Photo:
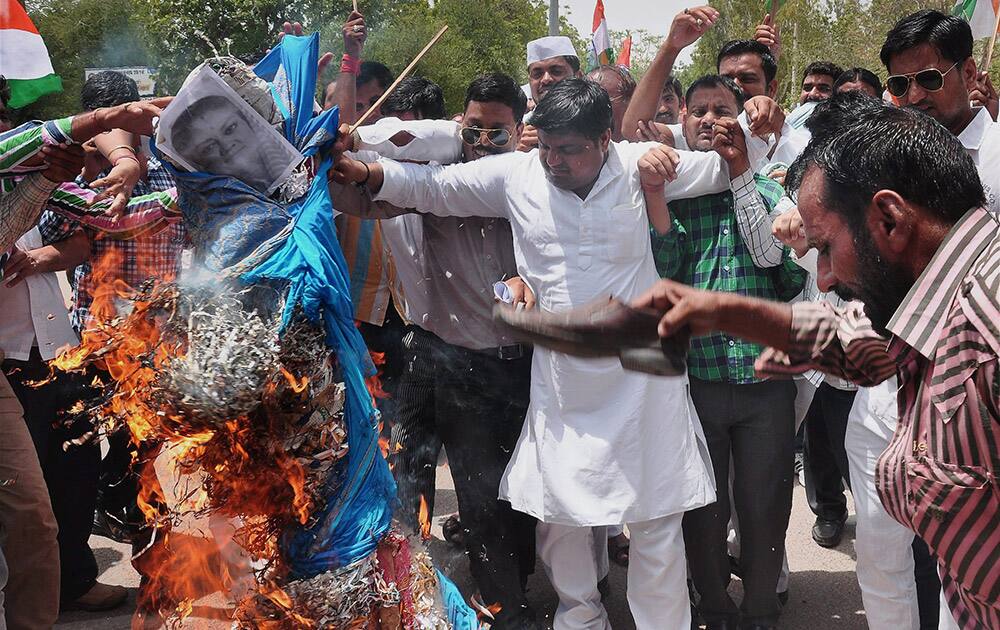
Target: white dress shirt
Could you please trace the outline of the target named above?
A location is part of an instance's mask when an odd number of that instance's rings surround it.
[[[0,283],[0,302],[3,306],[3,314],[0,318],[0,349],[6,359],[28,360],[32,349],[36,344],[43,360],[52,360],[61,348],[78,345],[79,341],[70,325],[68,310],[55,272],[31,274],[12,288]],[[23,250],[31,250],[42,246],[42,238],[36,226],[23,235],[17,242],[17,247]]]
[[[571,525],[605,525],[649,520],[707,505],[716,497],[705,441],[689,395],[687,377],[656,377],[624,370],[617,359],[583,359],[537,347],[533,356],[530,406],[522,433],[501,484],[500,493],[514,508],[547,522]],[[658,281],[650,247],[648,222],[636,162],[654,143],[611,143],[608,158],[586,200],[550,184],[545,175],[537,151],[499,155],[446,167],[402,164],[382,159],[386,179],[376,199],[441,215],[502,217],[510,220],[519,275],[532,287],[541,309],[561,312],[612,295],[629,301]],[[728,170],[716,153],[683,153],[677,169],[678,179],[664,187],[668,201],[729,190]]]
[[[976,115],[957,138],[972,158],[978,170],[984,189],[987,202],[986,206],[995,215],[1000,215],[1000,123],[995,122],[984,107],[974,108]]]

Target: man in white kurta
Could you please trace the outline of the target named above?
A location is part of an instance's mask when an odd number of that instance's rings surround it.
[[[666,378],[625,372],[617,359],[582,359],[536,347],[532,367],[531,403],[521,435],[499,491],[515,508],[538,518],[538,550],[561,601],[553,623],[556,630],[610,628],[597,588],[597,576],[591,552],[593,526],[628,523],[634,541],[629,564],[629,603],[638,629],[688,628],[690,621],[681,521],[682,512],[714,502],[715,492],[706,446],[689,396],[687,377]],[[628,301],[657,279],[649,242],[649,226],[636,162],[655,144],[610,143],[611,109],[607,94],[594,84],[573,78],[557,85],[536,110],[541,149],[490,157],[448,167],[401,164],[386,159],[370,165],[341,160],[336,169],[346,181],[365,182],[378,200],[447,216],[501,216],[511,222],[519,274],[530,284],[542,309],[561,312],[612,295]],[[665,187],[667,199],[690,197],[729,189],[729,174],[717,154],[683,154],[676,168],[677,179]]]

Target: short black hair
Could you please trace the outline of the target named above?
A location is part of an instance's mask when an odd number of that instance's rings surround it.
[[[586,78],[594,80],[605,74],[612,76],[618,84],[622,95],[627,99],[631,99],[636,88],[636,82],[628,69],[623,66],[617,65],[609,65],[605,64],[597,67],[587,73]]]
[[[579,133],[590,139],[597,139],[606,131],[612,129],[612,109],[610,99],[606,91],[599,85],[586,79],[570,78],[559,82],[549,90],[533,111],[531,124],[543,131],[554,134],[574,132]]]
[[[561,58],[569,64],[574,73],[579,72],[581,68],[581,64],[579,58],[574,55],[565,55]]]
[[[805,125],[813,135],[807,147],[791,166],[785,183],[790,195],[797,191],[806,172],[812,167],[820,169],[825,177],[824,204],[828,209],[842,215],[855,235],[865,229],[865,211],[876,191],[888,189],[925,208],[946,223],[953,224],[970,209],[985,204],[985,195],[975,164],[957,138],[934,119],[914,109],[897,107],[856,92],[836,94],[818,105]]]
[[[360,66],[359,72],[355,81],[357,86],[361,86],[371,81],[376,81],[383,90],[387,89],[395,79],[388,67],[376,61],[363,61]]]
[[[708,89],[721,87],[731,92],[736,100],[738,112],[742,110],[746,99],[745,93],[731,78],[719,75],[705,75],[692,82],[688,88],[685,95],[685,101],[690,102],[691,96],[694,92],[700,89]]]
[[[91,75],[85,82],[81,90],[81,105],[84,110],[89,111],[104,107],[109,107],[140,100],[140,97],[136,82],[122,73],[110,70],[106,70]]]
[[[0,75],[0,110],[6,109],[7,105],[11,97],[11,92],[8,80],[4,75]]]
[[[834,93],[846,83],[862,82],[870,86],[879,94],[883,93],[884,87],[881,81],[877,75],[871,71],[861,67],[855,67],[843,71],[834,83]]]
[[[666,81],[660,95],[664,95],[671,91],[674,93],[679,103],[684,98],[684,91],[680,80],[676,77],[671,77]]]
[[[934,46],[942,57],[956,63],[973,56],[973,37],[969,23],[960,17],[947,15],[935,10],[922,10],[900,19],[889,32],[880,52],[881,61],[887,69],[893,56],[925,43]]]
[[[384,116],[390,116],[402,113],[412,113],[424,119],[441,119],[445,117],[445,108],[443,92],[440,86],[424,77],[410,76],[402,80],[396,88],[386,99],[381,107],[381,111]]]
[[[501,73],[491,73],[480,76],[471,82],[466,93],[464,105],[466,109],[471,101],[482,102],[494,102],[508,106],[512,111],[515,122],[520,122],[524,116],[527,109],[527,98],[520,86],[508,75]]]
[[[723,44],[717,57],[717,71],[724,58],[746,54],[754,54],[760,57],[765,77],[766,83],[771,83],[776,77],[778,68],[776,59],[768,48],[764,45],[754,40],[731,40]]]
[[[831,62],[827,61],[814,61],[807,65],[803,74],[803,82],[809,75],[822,75],[829,76],[835,81],[843,72],[842,68]]]

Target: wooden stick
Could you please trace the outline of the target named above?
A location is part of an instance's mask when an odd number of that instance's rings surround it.
[[[399,84],[414,68],[421,59],[442,36],[448,30],[448,26],[444,25],[420,52],[416,56],[382,95],[350,128],[348,134],[352,133],[368,119],[372,113],[378,110],[386,99],[394,90]]]
[[[776,23],[776,16],[778,9],[779,0],[771,0],[770,9],[770,21],[772,28]]]
[[[1000,30],[1000,11],[997,11],[996,21],[994,27],[990,40],[984,53],[983,62],[979,69],[982,72],[988,72],[989,66],[992,60],[992,56],[994,51],[997,37],[997,31]]]
[[[353,10],[355,13],[359,13],[358,0],[353,0]]]

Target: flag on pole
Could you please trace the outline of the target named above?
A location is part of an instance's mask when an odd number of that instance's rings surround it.
[[[632,42],[632,37],[630,34],[622,43],[622,47],[617,60],[616,64],[630,69],[630,57]]]
[[[775,13],[781,9],[785,2],[785,0],[765,0],[764,5],[766,13],[771,13],[772,9],[772,5],[775,1],[777,2],[776,7],[774,10]]]
[[[992,37],[995,28],[997,14],[1000,9],[1000,0],[959,0],[953,8],[952,14],[963,18],[969,22],[974,39]]]
[[[28,105],[44,95],[62,90],[60,77],[55,74],[45,45],[39,33],[18,0],[0,0],[0,75],[6,77],[11,93],[10,101],[6,105],[10,108],[14,109]]]
[[[588,56],[591,70],[600,65],[609,64],[613,54],[611,47],[604,11],[604,5],[602,0],[597,0],[594,13],[592,34],[588,49]]]

